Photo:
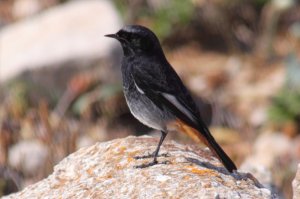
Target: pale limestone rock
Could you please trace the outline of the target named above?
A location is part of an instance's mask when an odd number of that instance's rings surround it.
[[[118,139],[107,142],[98,143],[90,147],[81,149],[67,157],[56,166],[53,173],[47,178],[33,185],[29,186],[22,191],[3,198],[99,198],[180,198],[240,198],[244,199],[251,198],[255,199],[264,198],[272,198],[270,191],[262,187],[255,179],[246,177],[250,175],[239,173],[229,174],[215,157],[206,149],[202,149],[195,146],[186,146],[178,144],[172,141],[166,141],[162,147],[161,154],[166,154],[168,155],[159,157],[159,163],[168,162],[165,164],[160,164],[142,169],[135,168],[135,166],[151,161],[151,159],[136,160],[134,157],[138,155],[145,155],[153,151],[156,147],[158,139],[146,136],[140,137],[131,137],[133,136],[122,139]]]
[[[296,175],[292,183],[293,191],[293,199],[299,199],[300,197],[300,164],[298,164],[298,167]]]
[[[44,8],[45,8],[44,2],[40,0],[15,0],[13,3],[12,12],[14,17],[18,19],[28,17],[38,13],[39,12]]]
[[[248,156],[240,166],[240,170],[247,172],[251,172],[259,181],[261,183],[267,188],[271,189],[272,193],[278,192],[278,188],[274,184],[273,175],[271,171],[278,158],[283,156],[286,154],[290,154],[293,145],[292,140],[285,135],[281,133],[262,133],[256,140],[254,144],[253,151],[250,156]]]
[[[26,176],[34,176],[41,172],[47,162],[48,155],[48,149],[46,145],[37,140],[23,140],[12,146],[9,150],[8,161],[10,166],[20,171]]]
[[[24,71],[29,71],[47,66],[59,66],[63,67],[65,63],[85,62],[81,65],[87,66],[89,62],[100,59],[108,58],[118,43],[104,37],[105,34],[116,32],[122,25],[120,17],[116,9],[110,1],[106,0],[78,0],[76,1],[70,1],[64,4],[58,5],[30,18],[16,22],[15,24],[9,25],[1,29],[0,34],[0,83],[11,78],[16,76]]]
[[[77,149],[79,149],[83,147],[91,146],[92,145],[96,142],[92,137],[87,135],[82,135],[84,136],[80,136],[76,141],[76,145]]]
[[[258,166],[256,167],[264,167],[268,169],[271,169],[275,162],[277,158],[285,154],[288,154],[291,149],[292,144],[292,140],[285,135],[281,133],[263,133],[257,138],[255,144],[254,142],[253,154],[246,159],[245,162],[249,162],[249,164],[256,165]]]

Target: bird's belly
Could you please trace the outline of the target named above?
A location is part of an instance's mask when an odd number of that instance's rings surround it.
[[[148,97],[143,94],[142,94],[136,90],[129,93],[124,90],[125,97],[128,105],[131,112],[134,116],[136,118],[142,123],[152,128],[159,130],[167,130],[166,127],[167,123],[174,118],[170,112],[164,109],[162,110],[153,103]]]

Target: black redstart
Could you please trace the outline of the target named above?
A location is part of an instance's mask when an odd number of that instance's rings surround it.
[[[178,130],[183,132],[205,143],[224,165],[230,173],[237,169],[233,162],[216,142],[209,130],[200,117],[200,113],[191,96],[179,77],[175,71],[168,62],[164,54],[157,37],[152,31],[145,27],[137,25],[129,25],[124,27],[115,34],[104,35],[117,39],[121,44],[124,53],[121,70],[122,69],[123,87],[126,100],[131,112],[139,121],[148,126],[161,131],[162,134],[157,148],[153,154],[154,160],[148,164],[141,166],[145,167],[157,164],[157,158],[161,144],[169,131]]]

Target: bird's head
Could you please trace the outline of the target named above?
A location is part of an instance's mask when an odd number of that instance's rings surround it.
[[[161,54],[162,52],[159,41],[155,34],[152,31],[145,27],[138,25],[127,25],[117,32],[118,33],[105,35],[107,37],[115,38],[116,39],[121,43],[124,53],[125,56],[136,55],[144,54],[148,55]]]

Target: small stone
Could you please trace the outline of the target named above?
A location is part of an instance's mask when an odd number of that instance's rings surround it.
[[[79,136],[79,140],[78,138],[76,144],[77,149],[84,147],[90,146],[94,144],[96,141],[89,136],[84,135],[80,137]]]
[[[268,169],[272,168],[273,165],[276,158],[285,154],[288,154],[289,152],[292,148],[292,140],[290,139],[285,135],[281,133],[263,133],[257,138],[255,143],[254,144],[254,151],[252,156],[248,157],[250,163],[265,167]]]
[[[14,168],[20,171],[26,176],[36,176],[38,172],[42,172],[42,169],[45,168],[46,163],[48,156],[48,150],[46,146],[39,141],[37,140],[23,140],[14,145],[9,149],[9,153],[8,158],[9,156],[9,164]]]

